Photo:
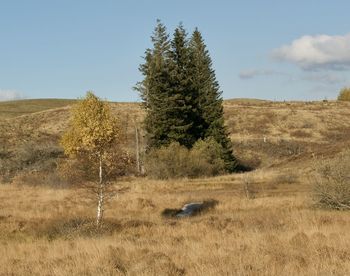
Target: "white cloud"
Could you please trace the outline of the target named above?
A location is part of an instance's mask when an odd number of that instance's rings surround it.
[[[25,98],[25,97],[22,93],[12,90],[4,90],[0,89],[0,101],[5,101],[16,100]]]
[[[273,57],[279,60],[291,62],[306,70],[329,69],[338,70],[342,70],[350,68],[350,34],[342,36],[316,35],[314,36],[303,36],[291,42],[291,44],[280,47],[272,52]]]
[[[242,79],[251,79],[259,76],[263,76],[280,75],[286,75],[282,72],[268,69],[251,69],[247,70],[243,70],[239,73],[239,77]]]

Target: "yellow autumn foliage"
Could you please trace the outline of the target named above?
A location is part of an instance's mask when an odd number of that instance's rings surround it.
[[[86,153],[94,155],[103,155],[110,146],[114,143],[116,143],[119,136],[120,130],[117,119],[112,115],[109,104],[101,100],[90,91],[88,91],[84,99],[83,99],[73,108],[72,117],[69,130],[62,137],[61,143],[67,155],[75,155],[81,153]]]
[[[350,88],[348,87],[343,88],[341,91],[340,91],[337,99],[339,100],[337,101],[350,101]]]

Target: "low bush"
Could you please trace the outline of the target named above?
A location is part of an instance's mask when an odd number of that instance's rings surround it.
[[[189,175],[194,177],[201,176],[210,176],[217,175],[221,174],[225,172],[225,165],[222,147],[212,138],[210,138],[203,140],[198,140],[190,151],[189,153],[191,160],[192,165],[191,170],[194,175]]]
[[[180,178],[188,177],[193,178],[203,176],[212,176],[224,173],[225,171],[225,164],[222,156],[222,147],[216,142],[210,138],[205,140],[200,140],[196,142],[192,149],[188,149],[178,143],[171,143],[171,144],[152,151],[147,154],[145,167],[147,175],[153,178],[159,179]]]
[[[296,130],[290,133],[291,137],[298,138],[310,138],[312,137],[312,133],[299,129],[300,130]]]
[[[281,171],[273,180],[272,183],[275,184],[279,185],[280,184],[294,184],[298,182],[299,181],[298,172],[290,169],[286,170]]]
[[[343,88],[339,93],[337,100],[340,101],[350,101],[350,87],[345,87],[347,88]]]
[[[158,179],[179,178],[187,176],[188,167],[189,163],[189,152],[186,147],[182,146],[178,143],[172,143],[168,146],[164,146],[156,150],[152,150],[146,157],[145,168],[148,175],[154,178]]]
[[[83,154],[75,155],[75,158],[61,158],[57,163],[57,173],[70,187],[79,186],[88,182],[99,182],[99,175],[91,172],[98,172],[99,168],[98,158],[91,158]],[[108,156],[105,157],[104,162],[104,172],[105,180],[110,181],[114,181],[122,176],[135,174],[135,160],[125,151],[119,147],[115,147]]]
[[[325,160],[319,161],[316,167],[316,176],[314,182],[313,193],[314,191],[314,197],[318,205],[326,208],[342,210],[350,210],[350,150],[348,150],[343,153],[337,156],[331,160]]]
[[[75,239],[78,237],[97,237],[107,235],[112,235],[113,233],[121,230],[121,225],[120,221],[107,219],[99,226],[101,227],[96,227],[96,221],[88,218],[65,218],[55,218],[44,221],[40,224],[32,223],[28,228],[26,233],[31,234],[39,238],[45,238],[49,240],[54,240],[59,238],[69,240]]]
[[[57,159],[63,155],[63,150],[57,144],[50,142],[38,144],[32,142],[28,142],[14,149],[10,150],[6,150],[4,149],[0,150],[0,181],[2,180],[5,182],[11,182],[14,176],[22,173],[33,172],[52,172],[56,169],[57,163]]]
[[[57,189],[62,188],[67,188],[71,187],[70,183],[67,182],[65,178],[56,171],[50,171],[46,172],[42,171],[21,171],[12,178],[12,183],[19,185],[24,185],[36,187],[37,186],[48,187]]]

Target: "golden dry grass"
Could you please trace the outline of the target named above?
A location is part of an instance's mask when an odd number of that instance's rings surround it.
[[[0,275],[350,275],[350,226],[349,213],[314,209],[308,194],[310,186],[300,174],[292,182],[284,181],[286,172],[260,170],[252,173],[204,179],[173,181],[153,181],[141,178],[127,179],[117,184],[129,188],[128,192],[113,199],[106,213],[106,229],[99,233],[89,232],[87,227],[79,226],[79,218],[94,217],[95,208],[76,190],[57,190],[11,185],[0,185]],[[213,199],[220,201],[216,208],[193,218],[181,219],[165,219],[161,215],[163,208],[179,208],[184,202]],[[253,195],[251,200],[245,197],[243,182],[248,181]]]
[[[33,99],[29,100],[19,100],[0,102],[0,119],[11,118],[29,114],[46,110],[56,108],[67,106],[73,104],[76,100],[60,99]]]
[[[231,134],[231,139],[233,142],[235,154],[244,161],[256,163],[258,159],[260,167],[282,163],[299,155],[322,155],[323,148],[331,146],[334,154],[338,152],[344,148],[344,141],[349,147],[350,127],[350,103],[337,101],[319,102],[273,102],[267,101],[229,100],[224,102],[226,123]]]
[[[234,148],[234,154],[241,160],[249,165],[264,167],[285,162],[299,155],[305,154],[309,156],[319,153],[323,148],[331,146],[335,154],[340,151],[344,146],[349,144],[350,126],[350,103],[337,101],[321,102],[276,102],[242,99],[238,100],[224,100],[225,119]],[[28,141],[38,143],[49,141],[57,144],[60,137],[67,127],[70,116],[70,106],[59,107],[52,109],[46,109],[44,104],[40,112],[30,113],[20,116],[0,120],[0,143],[11,150],[16,149]],[[139,103],[111,103],[114,112],[121,122],[128,141],[127,147],[132,155],[135,150],[135,124],[140,128],[142,137],[142,121],[145,114]],[[6,113],[7,109],[0,104],[0,113]],[[41,106],[39,100],[35,105],[35,100],[32,100],[35,107]],[[50,100],[50,105],[55,105],[55,100]],[[144,145],[144,140],[141,136],[141,144]],[[25,109],[21,104],[19,110]],[[63,103],[57,102],[57,106]]]
[[[117,184],[130,189],[112,200],[106,214],[106,223],[100,232],[96,232],[91,221],[95,214],[94,207],[79,190],[21,186],[13,184],[0,184],[0,275],[350,275],[350,224],[349,213],[315,209],[310,196],[312,177],[311,166],[317,156],[332,157],[350,145],[350,102],[273,102],[241,99],[224,101],[226,122],[233,142],[235,156],[248,163],[254,163],[259,169],[254,172],[203,179],[170,181],[154,181],[142,178],[125,179]],[[49,142],[57,144],[60,136],[67,126],[70,107],[66,106],[11,118],[0,121],[0,145],[13,152],[28,142],[40,145]],[[128,103],[113,103],[113,110],[120,119],[127,135],[128,147],[132,154],[134,147],[134,126],[141,123],[144,113],[138,104]],[[216,208],[193,218],[177,220],[163,218],[160,213],[166,208],[179,208],[186,202],[213,199],[219,202]]]

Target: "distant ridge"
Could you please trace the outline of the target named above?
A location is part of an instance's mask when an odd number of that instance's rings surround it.
[[[0,102],[0,119],[11,118],[23,115],[29,114],[46,110],[51,109],[58,108],[70,105],[76,102],[76,100],[68,99],[23,99],[19,100],[7,101]]]
[[[14,118],[19,116],[26,115],[38,112],[58,108],[65,107],[76,103],[77,99],[59,99],[51,98],[49,99],[24,99],[8,101],[0,101],[0,119],[5,119]],[[267,106],[270,104],[276,105],[277,104],[287,105],[294,104],[309,104],[313,103],[315,104],[325,102],[323,101],[276,101],[260,99],[250,98],[234,98],[230,99],[224,99],[224,106],[239,105]],[[119,105],[119,107],[134,106],[140,105],[140,102],[134,101],[136,102],[110,102]],[[330,100],[329,103],[336,102]]]

